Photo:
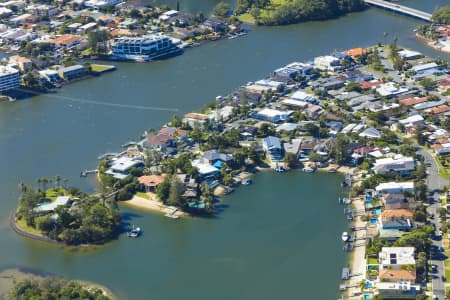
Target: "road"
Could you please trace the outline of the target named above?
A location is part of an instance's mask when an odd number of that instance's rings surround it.
[[[440,228],[440,219],[437,210],[440,206],[439,194],[438,190],[445,185],[448,184],[447,180],[441,178],[438,173],[438,167],[436,162],[432,155],[420,147],[418,153],[422,155],[427,165],[427,172],[428,174],[427,179],[428,191],[434,191],[432,198],[431,204],[428,208],[429,214],[434,214],[435,218],[430,220],[434,225],[435,223],[436,228]],[[431,263],[437,266],[437,272],[433,274],[432,282],[432,286],[433,294],[437,296],[439,300],[445,300],[445,283],[441,277],[445,275],[444,263],[443,259],[432,259]],[[442,247],[442,239],[438,240],[433,240],[433,244],[437,247]]]

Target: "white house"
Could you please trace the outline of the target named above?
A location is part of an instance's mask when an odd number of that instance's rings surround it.
[[[375,189],[378,195],[390,193],[388,194],[400,194],[406,191],[411,193],[414,192],[414,182],[410,181],[411,182],[386,182],[382,183],[375,187]]]
[[[406,175],[412,172],[415,168],[415,160],[411,157],[405,157],[401,155],[396,155],[398,156],[393,157],[377,159],[374,164],[373,169],[376,174],[385,174],[391,172],[398,173],[402,175]]]
[[[333,56],[328,55],[326,56],[319,56],[314,59],[314,64],[318,69],[328,71],[333,71],[338,67],[340,66],[340,60],[337,58]]]

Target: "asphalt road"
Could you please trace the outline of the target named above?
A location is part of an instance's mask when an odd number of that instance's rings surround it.
[[[432,156],[426,151],[420,148],[421,149],[417,152],[423,156],[427,165],[427,171],[428,175],[427,177],[428,191],[434,191],[433,195],[429,198],[433,198],[432,204],[428,208],[429,214],[434,214],[435,218],[430,220],[433,223],[437,229],[440,228],[440,219],[437,210],[440,206],[439,194],[438,190],[449,182],[446,180],[441,178],[438,173],[438,168],[437,164]],[[432,259],[431,263],[437,266],[437,272],[433,273],[432,280],[432,285],[433,295],[437,296],[437,299],[441,300],[445,300],[445,283],[442,279],[442,276],[445,276],[444,262],[443,259]],[[437,247],[442,247],[442,239],[437,240],[433,240],[433,244]],[[442,238],[446,238],[445,236]]]

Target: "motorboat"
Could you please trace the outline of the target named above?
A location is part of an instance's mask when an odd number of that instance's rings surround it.
[[[135,227],[134,224],[132,228],[127,234],[127,236],[129,237],[138,238],[141,233],[141,228],[139,227]]]
[[[346,242],[350,239],[350,235],[346,232],[343,232],[341,237],[344,242]]]

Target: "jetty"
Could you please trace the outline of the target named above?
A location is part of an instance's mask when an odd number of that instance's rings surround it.
[[[422,20],[423,21],[427,22],[431,22],[431,18],[432,16],[431,14],[423,11],[394,3],[382,0],[364,0],[365,3],[370,5],[373,6],[384,9],[401,14],[407,16]]]
[[[86,177],[90,174],[96,174],[98,173],[98,169],[95,169],[91,170],[85,170],[81,171],[80,176],[81,177]]]
[[[109,153],[106,153],[102,154],[97,157],[98,160],[102,160],[106,158],[113,157],[115,157],[119,156],[119,153],[107,152]]]

